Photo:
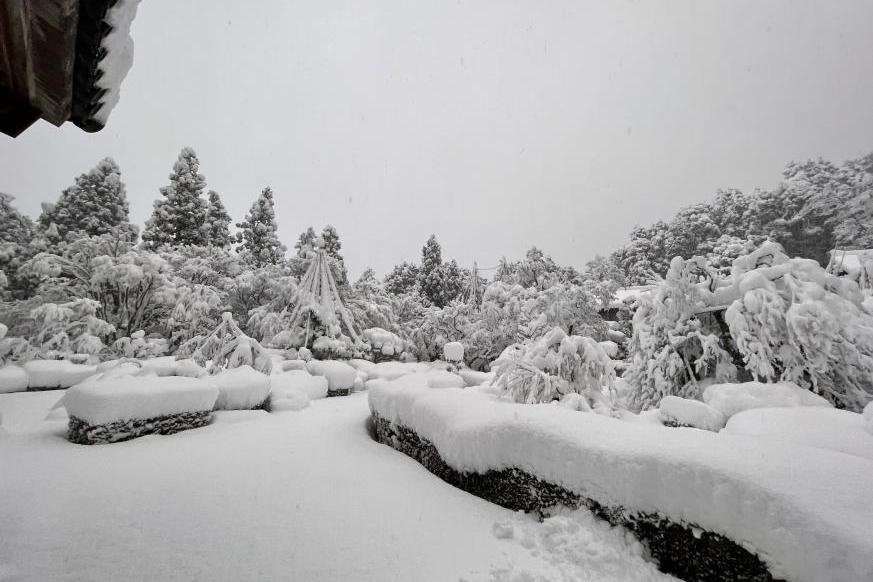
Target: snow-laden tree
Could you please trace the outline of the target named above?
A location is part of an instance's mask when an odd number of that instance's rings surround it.
[[[314,245],[317,235],[313,227],[309,226],[299,237],[294,246],[297,256],[303,258],[311,251]]]
[[[84,238],[68,244],[58,253],[39,253],[21,268],[29,273],[42,278],[40,294],[59,294],[69,298],[80,297],[93,300],[96,304],[97,316],[113,325],[123,336],[156,324],[164,308],[159,292],[169,283],[170,268],[166,261],[156,254],[136,249],[130,239],[129,233],[116,231],[102,236]]]
[[[556,327],[539,337],[508,347],[494,365],[495,383],[512,401],[531,404],[559,400],[568,393],[582,394],[588,402],[589,407],[596,407],[608,412],[613,407],[615,375],[612,362],[600,345],[590,337],[568,335],[561,329]]]
[[[352,313],[355,321],[364,329],[371,328],[381,328],[387,330],[397,330],[397,319],[394,313],[392,299],[382,284],[378,281],[372,268],[367,268],[352,286],[351,293],[347,301],[347,306]]]
[[[217,192],[211,189],[208,193],[208,199],[206,213],[206,221],[204,225],[206,232],[206,244],[221,248],[229,248],[232,243],[232,239],[229,228],[231,223],[231,219]]]
[[[246,260],[256,267],[262,267],[269,264],[277,264],[283,261],[286,248],[278,239],[272,190],[268,186],[262,192],[250,209],[243,222],[236,224],[240,231],[237,236],[239,244],[237,251],[241,253]]]
[[[809,259],[789,258],[776,243],[767,243],[751,254],[734,261],[733,287],[739,290],[738,296],[726,310],[725,319],[731,335],[749,370],[757,380],[766,382],[791,381],[819,393],[839,407],[858,412],[873,398],[873,316],[862,308],[863,297],[855,282],[828,274],[817,262]]]
[[[104,341],[110,338],[116,329],[98,316],[99,303],[93,300],[77,298],[69,302],[61,304],[46,303],[34,309],[30,315],[37,323],[39,333],[30,341],[43,359],[58,359],[67,358],[77,355],[96,355],[105,347]]]
[[[524,287],[532,287],[538,289],[544,289],[556,284],[563,283],[577,284],[581,283],[581,278],[578,272],[572,267],[558,265],[554,260],[540,249],[534,246],[529,249],[521,261],[511,262],[504,257],[500,262],[494,276],[494,281],[520,285]]]
[[[35,351],[31,347],[30,343],[25,338],[8,336],[8,327],[4,324],[0,323],[0,367],[12,362],[17,362],[29,359]]]
[[[205,226],[207,222],[207,204],[202,195],[206,180],[199,172],[199,161],[193,149],[187,147],[182,149],[169,177],[170,184],[160,189],[162,198],[155,201],[152,216],[146,223],[142,236],[144,247],[152,250],[168,245],[206,245],[208,241]]]
[[[146,336],[144,330],[140,330],[128,336],[118,338],[112,345],[112,350],[121,357],[127,358],[144,359],[157,357],[163,355],[169,347],[167,341],[161,338],[151,338]]]
[[[160,291],[160,298],[167,309],[160,322],[159,328],[163,336],[169,340],[170,348],[174,349],[195,336],[206,334],[218,324],[223,303],[221,294],[213,286],[201,284],[191,284],[175,278]]]
[[[687,260],[677,257],[672,261],[664,281],[651,296],[641,296],[633,321],[633,334],[630,344],[631,365],[627,377],[634,389],[630,404],[637,409],[645,409],[657,406],[663,396],[672,395],[695,399],[701,396],[698,381],[707,375],[714,373],[719,380],[726,381],[734,377],[736,372],[729,353],[721,346],[719,335],[706,332],[696,315],[707,308],[698,282],[700,270],[705,263],[701,259]]]
[[[262,268],[245,270],[231,281],[227,289],[227,299],[238,321],[245,321],[244,331],[262,341],[268,342],[277,334],[289,326],[287,319],[297,291],[297,279],[291,275],[288,268],[283,265],[268,265]]]
[[[0,192],[0,273],[4,283],[0,287],[0,299],[22,299],[32,294],[34,283],[24,274],[19,274],[18,269],[38,252],[38,248],[34,243],[36,229],[30,218],[20,213],[13,203],[14,197],[10,195]]]
[[[92,170],[75,178],[75,183],[63,191],[55,204],[47,205],[39,219],[40,225],[46,230],[54,223],[60,238],[102,235],[119,228],[128,229],[135,234],[136,230],[129,222],[129,206],[119,167],[113,159],[107,157],[100,161]]]
[[[196,336],[185,343],[180,347],[176,355],[177,359],[181,358],[190,357],[200,364],[207,368],[210,374],[217,374],[222,370],[247,365],[265,374],[270,374],[272,367],[272,361],[269,353],[254,339],[243,333],[234,320],[231,313],[226,312],[222,314],[222,321],[212,332],[205,336]]]
[[[418,287],[422,295],[427,298],[430,303],[438,307],[443,307],[460,296],[464,289],[465,283],[465,277],[455,261],[443,262],[441,248],[434,235],[430,235],[422,250],[422,260],[418,275]]]
[[[405,261],[400,264],[395,265],[391,272],[385,276],[384,281],[385,290],[393,295],[399,296],[413,291],[417,284],[419,276],[419,269],[417,265]]]
[[[626,285],[626,277],[619,267],[611,258],[598,255],[586,264],[585,270],[582,276],[583,280],[583,287],[591,293],[599,302],[601,306],[608,306],[614,299],[616,290]]]

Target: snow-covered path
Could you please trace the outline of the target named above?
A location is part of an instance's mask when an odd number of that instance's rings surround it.
[[[3,582],[71,580],[357,580],[669,580],[640,558],[640,546],[582,511],[553,518],[541,524],[461,492],[437,479],[415,462],[368,437],[366,394],[318,401],[302,411],[268,414],[261,412],[221,413],[209,427],[165,437],[154,436],[106,446],[77,446],[64,440],[64,420],[39,421],[61,394],[57,392],[0,395],[0,408],[7,432],[0,434],[0,578]]]

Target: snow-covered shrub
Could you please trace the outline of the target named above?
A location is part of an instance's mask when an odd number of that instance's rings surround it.
[[[574,392],[585,395],[593,404],[603,404],[610,406],[615,376],[612,362],[598,343],[590,337],[569,336],[558,326],[541,337],[508,347],[495,363],[495,384],[514,401],[524,403],[547,402],[560,399],[563,395]],[[604,389],[609,397],[604,396]]]
[[[215,403],[215,410],[247,410],[268,407],[268,400],[271,388],[270,376],[254,370],[251,366],[243,365],[238,367],[224,370],[217,374],[211,376],[212,383],[219,391],[218,397]]]
[[[74,354],[96,355],[105,347],[104,341],[115,331],[114,327],[96,315],[100,306],[98,302],[90,299],[75,299],[64,304],[46,303],[34,309],[31,313],[31,317],[38,322],[39,330],[31,342],[39,350],[39,355],[45,359],[55,359],[68,358]]]
[[[307,363],[306,369],[309,373],[315,376],[324,376],[328,381],[328,385],[329,391],[350,391],[354,386],[357,375],[357,370],[344,362],[329,360],[312,360]]]
[[[659,408],[659,418],[665,425],[681,427],[690,427],[717,432],[725,426],[727,418],[720,410],[700,401],[681,398],[676,396],[667,396],[662,399]]]
[[[362,330],[362,334],[370,346],[371,354],[374,361],[380,361],[399,358],[407,347],[407,342],[405,341],[396,334],[379,327],[375,327]]]
[[[10,362],[22,361],[28,359],[32,354],[32,350],[30,344],[26,339],[18,337],[7,337],[8,327],[0,322],[0,366],[3,366]]]
[[[745,410],[760,408],[783,407],[805,407],[809,406],[830,407],[830,403],[822,397],[798,386],[790,382],[772,383],[745,382],[730,384],[714,384],[707,387],[702,396],[705,403],[718,410],[727,418]]]
[[[854,281],[839,278],[826,272],[816,261],[805,259],[789,259],[775,243],[768,243],[749,255],[734,262],[733,287],[739,290],[739,295],[726,310],[725,319],[737,348],[755,379],[767,382],[785,381],[792,382],[821,394],[838,407],[859,412],[873,397],[873,317],[862,308],[863,297]]]
[[[706,308],[695,276],[701,265],[697,260],[685,261],[676,256],[671,263],[665,281],[652,294],[640,297],[637,310],[633,319],[633,334],[630,344],[631,366],[626,376],[635,389],[630,404],[636,409],[645,409],[657,406],[664,396],[673,395],[689,398],[699,398],[700,392],[697,381],[712,373],[722,382],[736,377],[729,353],[721,346],[719,336],[705,331],[696,315]]]
[[[189,284],[177,279],[162,289],[161,299],[169,309],[169,313],[164,317],[160,327],[162,331],[169,339],[171,347],[178,346],[198,335],[205,335],[219,323],[219,315],[222,304],[222,298],[218,291],[211,286],[200,284]]]
[[[462,363],[464,358],[464,346],[459,342],[448,342],[443,347],[443,354],[446,361],[454,363]]]
[[[129,336],[119,338],[112,344],[112,348],[121,356],[127,358],[143,359],[157,357],[162,355],[167,351],[168,347],[167,341],[161,338],[146,338],[144,330],[139,330]]]
[[[211,374],[218,374],[222,369],[233,368],[247,365],[264,374],[269,374],[272,368],[272,360],[269,353],[254,339],[248,336],[241,331],[229,312],[224,312],[222,316],[222,322],[207,336],[196,336],[181,346],[176,355],[177,359],[190,357],[199,364],[206,366]]]

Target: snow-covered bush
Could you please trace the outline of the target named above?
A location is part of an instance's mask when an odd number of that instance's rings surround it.
[[[495,370],[495,384],[514,401],[524,403],[547,402],[560,399],[563,395],[574,392],[584,395],[592,404],[611,406],[615,376],[612,362],[598,343],[590,337],[569,336],[558,326],[541,337],[508,347],[494,364]]]
[[[667,426],[690,427],[717,432],[725,426],[727,418],[720,410],[700,401],[681,398],[676,396],[667,396],[662,399],[659,408],[659,418]]]
[[[207,336],[196,336],[181,346],[176,354],[177,358],[191,357],[197,363],[206,366],[211,374],[218,374],[222,369],[233,368],[247,365],[264,374],[269,374],[272,368],[272,360],[269,353],[254,339],[244,334],[233,319],[229,312],[224,312],[222,316],[222,322]]]
[[[31,317],[38,322],[39,330],[32,343],[43,359],[55,359],[68,358],[75,354],[97,355],[105,346],[104,341],[115,331],[113,326],[101,319],[96,314],[100,306],[98,302],[90,299],[75,299],[64,304],[46,303],[31,311]]]
[[[630,404],[636,409],[645,409],[657,406],[664,396],[673,395],[689,398],[699,398],[700,392],[697,381],[712,373],[722,382],[736,377],[729,353],[721,346],[719,336],[705,331],[696,315],[706,308],[696,280],[700,262],[696,260],[685,261],[676,256],[672,261],[665,281],[651,295],[641,296],[633,320],[633,334],[630,344],[631,366],[626,376],[635,389]]]
[[[128,336],[117,339],[112,345],[113,350],[123,357],[130,358],[143,359],[157,357],[162,355],[168,350],[168,342],[161,338],[146,338],[144,330],[139,330]]]
[[[396,334],[379,327],[375,327],[362,330],[362,334],[369,345],[372,359],[377,362],[386,360],[399,358],[407,349],[407,342],[405,341]]]
[[[26,339],[18,337],[7,337],[8,327],[0,322],[0,366],[6,365],[7,363],[21,361],[28,359],[32,352],[30,344]]]
[[[858,412],[873,398],[873,317],[862,308],[863,297],[854,281],[839,278],[828,273],[815,261],[807,259],[789,259],[774,242],[734,262],[733,285],[740,293],[727,309],[725,317],[732,338],[755,379],[767,382],[788,381],[810,389],[824,396],[836,406]]]

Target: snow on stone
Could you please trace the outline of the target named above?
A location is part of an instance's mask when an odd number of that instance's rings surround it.
[[[775,407],[816,406],[831,407],[830,403],[823,398],[790,382],[772,383],[747,382],[731,384],[712,384],[704,390],[703,401],[721,412],[728,418],[741,411],[750,409]]]
[[[465,368],[458,370],[457,374],[462,377],[467,387],[468,386],[480,386],[480,385],[492,382],[494,378],[494,372],[482,372]]]
[[[793,408],[766,408],[746,410],[731,417],[724,429],[726,433],[758,437],[771,441],[790,443],[835,451],[857,456],[873,461],[873,436],[865,431],[865,419],[861,414],[825,407],[795,407]]]
[[[464,346],[459,342],[447,342],[443,347],[443,352],[445,360],[451,362],[462,362],[464,358]]]
[[[106,92],[101,99],[101,105],[94,115],[95,119],[105,125],[110,113],[120,99],[120,86],[133,64],[134,44],[130,34],[131,24],[135,17],[140,0],[117,0],[113,7],[108,10],[104,21],[112,28],[101,43],[106,56],[97,64],[102,74],[95,84]]]
[[[74,416],[94,426],[120,420],[152,418],[189,412],[212,410],[219,393],[218,388],[208,379],[199,379],[182,377],[133,376],[123,376],[109,379],[94,379],[80,383],[66,391],[61,401],[70,416]]]
[[[314,376],[322,376],[328,379],[328,386],[330,390],[338,390],[353,389],[357,375],[357,371],[349,365],[341,361],[333,360],[312,360],[307,363],[307,371]]]
[[[26,391],[28,386],[29,380],[27,372],[21,366],[13,365],[7,365],[0,368],[0,393],[8,393],[13,392]]]
[[[211,377],[212,383],[220,391],[215,404],[215,409],[226,410],[245,410],[254,408],[264,402],[270,394],[271,386],[271,378],[249,366],[245,365],[237,368],[226,369]]]
[[[28,387],[32,389],[67,388],[84,380],[97,373],[97,367],[92,365],[77,364],[64,360],[34,360],[22,364],[28,375]]]
[[[279,394],[286,390],[297,390],[303,392],[310,399],[315,399],[326,398],[329,384],[327,378],[323,376],[314,376],[303,370],[292,370],[281,374],[274,375],[270,377],[271,389],[274,394]]]
[[[873,488],[873,464],[869,460],[825,450],[727,433],[678,430],[647,423],[631,423],[600,415],[584,414],[550,405],[527,405],[500,401],[476,388],[435,390],[409,384],[404,377],[393,381],[371,382],[369,397],[370,408],[388,420],[408,427],[434,444],[446,463],[463,472],[516,467],[609,506],[656,514],[726,536],[761,556],[775,576],[801,582],[873,580],[873,508],[865,498]]]
[[[659,416],[661,421],[665,423],[674,423],[681,426],[685,426],[717,432],[725,426],[726,418],[721,411],[703,402],[670,395],[661,400],[659,408]]]

